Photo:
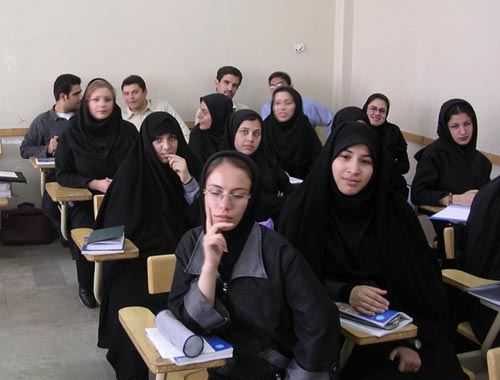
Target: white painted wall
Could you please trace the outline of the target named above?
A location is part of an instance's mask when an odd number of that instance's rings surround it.
[[[257,110],[270,97],[266,79],[271,72],[280,69],[290,73],[299,91],[329,106],[332,102],[333,32],[334,3],[330,0],[316,0],[311,3],[295,0],[208,0],[204,1],[162,0],[91,0],[80,2],[53,0],[42,2],[38,0],[24,0],[19,2],[4,2],[0,15],[0,127],[26,127],[35,116],[53,104],[52,87],[54,79],[61,73],[70,72],[81,76],[85,84],[94,77],[101,76],[111,81],[118,91],[123,78],[133,73],[144,76],[152,97],[164,98],[171,102],[184,119],[192,120],[201,96],[214,91],[214,81],[217,68],[224,65],[234,65],[243,72],[243,82],[236,98]],[[305,42],[305,53],[297,54],[294,49],[294,42]]]
[[[500,13],[500,3],[493,0],[470,1],[466,0],[422,0],[417,2],[404,0],[354,0],[354,1],[336,1],[348,9],[346,18],[352,12],[352,33],[345,39],[352,40],[351,55],[343,60],[351,62],[350,72],[344,82],[349,82],[351,87],[343,92],[342,105],[356,104],[361,106],[370,93],[383,92],[392,100],[389,120],[397,124],[404,130],[436,138],[436,128],[439,109],[442,103],[448,99],[458,97],[466,99],[473,105],[477,114],[479,127],[478,148],[500,155],[500,131],[497,111],[499,102],[497,92],[500,61],[500,45],[497,40],[500,33],[500,25],[497,20]],[[495,167],[493,176],[500,174],[499,168]]]

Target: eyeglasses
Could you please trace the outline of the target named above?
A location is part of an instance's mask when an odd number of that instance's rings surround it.
[[[271,84],[269,85],[270,89],[274,90],[275,89],[279,87],[285,86],[288,84],[284,81],[279,82],[274,84]]]
[[[221,201],[224,197],[224,196],[228,196],[231,203],[234,204],[240,204],[246,201],[251,198],[251,194],[239,193],[228,193],[221,191],[204,189],[202,193],[212,201],[215,202]]]
[[[368,107],[368,109],[369,110],[373,112],[377,112],[377,110],[380,114],[384,114],[386,113],[386,109],[384,108],[378,108],[375,106],[372,106]]]

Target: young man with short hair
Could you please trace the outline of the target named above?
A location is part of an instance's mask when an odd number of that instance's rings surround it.
[[[134,124],[139,131],[143,121],[150,113],[160,111],[166,112],[172,115],[179,123],[183,132],[186,142],[189,142],[190,131],[179,114],[175,110],[173,106],[169,104],[166,100],[152,99],[147,98],[148,92],[145,81],[139,75],[131,75],[123,80],[121,87],[123,97],[127,107],[121,111],[123,119]]]
[[[242,74],[240,70],[233,66],[223,66],[218,69],[216,76],[215,83],[215,92],[222,94],[232,100],[233,104],[233,112],[241,109],[247,109],[250,107],[233,99],[240,86],[242,82]],[[199,107],[196,112],[195,119],[195,125],[199,121],[197,116],[200,110]]]
[[[56,78],[53,87],[53,92],[56,103],[51,109],[37,116],[32,122],[20,146],[20,153],[21,157],[27,159],[32,156],[37,158],[50,157],[54,157],[57,149],[58,138],[74,117],[82,99],[81,79],[75,75],[71,74],[62,74]],[[42,210],[49,218],[57,231],[60,232],[60,213],[57,204],[52,201],[44,188],[42,203]],[[54,169],[46,169],[46,182],[53,182],[56,178]]]

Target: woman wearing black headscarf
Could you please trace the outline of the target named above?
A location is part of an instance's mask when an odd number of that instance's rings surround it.
[[[246,380],[286,378],[312,380],[329,379],[339,354],[339,336],[338,313],[312,271],[297,250],[282,236],[254,222],[259,192],[258,170],[249,156],[233,151],[223,151],[211,157],[205,166],[202,176],[204,195],[201,199],[201,209],[205,222],[203,227],[196,228],[185,234],[176,250],[177,263],[168,306],[183,323],[196,332],[217,334],[234,346],[233,359],[225,366],[210,372],[210,379],[231,379]]]
[[[462,379],[463,375],[452,347],[444,335],[447,309],[444,291],[436,261],[431,253],[417,217],[409,204],[388,185],[388,162],[379,136],[372,128],[358,122],[347,122],[338,127],[329,138],[313,169],[300,188],[290,195],[283,208],[281,230],[309,261],[329,294],[335,300],[349,303],[359,311],[371,315],[390,309],[402,311],[412,316],[418,328],[418,338],[422,343],[420,351],[403,343],[356,346],[341,376],[346,379],[398,379],[402,378],[449,379]]]
[[[387,118],[389,113],[390,105],[389,99],[384,94],[378,93],[374,93],[368,97],[363,107],[363,111],[367,114],[371,125],[382,138],[384,147],[388,150],[390,156],[394,159],[401,174],[405,174],[408,173],[410,166],[407,151],[407,144],[399,127],[392,123],[388,122]]]
[[[332,131],[336,129],[340,125],[345,122],[350,121],[356,121],[361,122],[367,125],[371,125],[367,115],[361,108],[354,106],[349,106],[343,108],[336,112],[332,125]]]
[[[476,115],[471,105],[463,99],[450,99],[441,106],[439,115],[437,131],[439,138],[431,144],[416,153],[415,158],[418,162],[412,185],[412,202],[417,205],[445,206],[452,204],[470,206],[475,195],[480,188],[490,180],[492,164],[485,156],[476,149],[478,130]]]
[[[60,185],[75,188],[88,188],[93,194],[106,193],[114,175],[125,158],[130,147],[139,134],[132,124],[123,120],[121,116],[121,110],[117,104],[114,90],[110,83],[98,77],[89,83],[83,97],[80,107],[78,117],[73,119],[71,123],[60,137],[55,161],[57,181]],[[72,255],[76,262],[79,287],[79,296],[82,303],[89,308],[93,308],[97,305],[93,293],[93,263],[87,261],[76,246],[70,239],[68,243]],[[68,214],[68,226],[69,230],[83,227],[94,228],[94,219],[92,201],[78,201],[70,208]]]
[[[100,312],[98,347],[109,349],[107,358],[115,370],[118,379],[148,378],[148,370],[142,359],[120,324],[118,318],[118,312],[121,308],[129,306],[145,306],[155,313],[166,307],[168,298],[163,295],[149,295],[147,284],[147,257],[160,254],[173,253],[182,235],[196,224],[191,220],[189,207],[199,190],[198,182],[201,167],[191,154],[178,123],[172,115],[164,112],[153,112],[143,121],[140,131],[140,137],[131,148],[130,152],[118,171],[107,192],[99,211],[96,228],[125,225],[125,234],[139,249],[140,257],[132,260],[118,260],[105,263],[103,273],[103,297]]]
[[[204,164],[209,157],[220,150],[221,141],[224,133],[225,125],[230,116],[233,111],[233,102],[223,94],[215,93],[200,98],[200,109],[197,116],[199,120],[198,124],[191,131],[189,142],[189,146],[192,152],[199,162]]]
[[[322,147],[321,143],[315,131],[308,118],[304,113],[302,107],[302,99],[299,93],[294,89],[290,87],[280,87],[273,92],[272,107],[272,113],[264,120],[265,147],[270,153],[275,156],[282,167],[290,176],[301,179],[305,178],[314,164],[314,162]]]
[[[438,139],[415,154],[415,158],[418,162],[415,175],[412,183],[411,196],[414,205],[447,206],[453,204],[465,206],[470,206],[476,194],[482,186],[489,182],[492,166],[491,162],[480,152],[476,148],[478,129],[476,115],[472,107],[467,101],[460,99],[451,99],[444,103],[440,110],[437,129]],[[438,249],[440,253],[444,251],[442,233],[448,222],[431,220],[437,235]]]
[[[227,125],[223,143],[225,149],[236,150],[251,157],[255,163],[259,171],[260,179],[260,186],[259,203],[257,207],[256,216],[256,221],[263,221],[272,218],[275,227],[277,226],[282,205],[285,198],[293,189],[288,177],[274,157],[264,152],[262,138],[263,140],[263,122],[259,114],[252,110],[244,109],[233,113]]]
[[[500,224],[500,177],[497,177],[482,188],[474,198],[466,227],[466,247],[463,262],[463,270],[474,275],[493,280],[500,280],[500,234],[498,233]],[[479,340],[483,341],[497,313],[481,304],[478,300],[468,296],[469,306],[466,316]],[[493,346],[500,346],[500,338],[498,335],[494,342]]]

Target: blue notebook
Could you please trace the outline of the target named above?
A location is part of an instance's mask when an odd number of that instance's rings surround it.
[[[346,303],[337,302],[336,304],[338,308],[340,313],[340,317],[352,320],[356,322],[364,324],[375,327],[381,328],[387,330],[391,330],[397,328],[399,325],[401,314],[400,312],[392,310],[388,310],[383,313],[373,315],[369,315],[363,314],[355,310],[353,307]]]

